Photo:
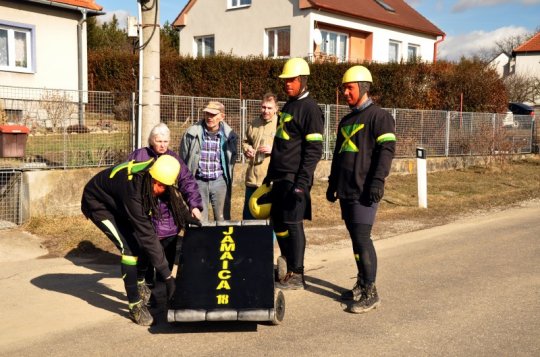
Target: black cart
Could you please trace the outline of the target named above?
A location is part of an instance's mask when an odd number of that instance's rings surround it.
[[[177,286],[176,293],[170,305],[167,316],[168,322],[227,321],[265,321],[277,325],[283,320],[285,312],[285,301],[283,293],[274,287],[274,276],[273,237],[272,228],[263,220],[237,222],[227,221],[187,229],[184,236],[176,281]]]

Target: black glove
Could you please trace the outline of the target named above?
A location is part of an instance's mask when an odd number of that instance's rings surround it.
[[[378,181],[375,181],[371,183],[370,187],[369,198],[371,202],[378,203],[382,198],[384,194],[384,184]]]
[[[305,196],[305,193],[303,189],[299,187],[295,186],[293,186],[292,191],[293,196],[295,199],[295,200],[299,202],[303,200]]]
[[[337,198],[336,194],[336,190],[330,186],[329,186],[326,192],[326,198],[329,202],[333,203],[336,202]]]
[[[191,217],[186,220],[187,225],[188,224],[193,225],[200,227],[202,226],[202,224],[200,220],[196,218],[192,217]]]
[[[175,280],[173,276],[172,275],[165,279],[167,297],[168,302],[170,300],[174,297],[176,286]]]
[[[271,184],[271,178],[270,180],[269,176],[267,176],[263,179],[262,183],[268,186]]]

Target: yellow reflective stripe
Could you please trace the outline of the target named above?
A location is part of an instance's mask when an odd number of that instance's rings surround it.
[[[354,254],[355,261],[360,261],[360,257],[359,254]]]
[[[384,142],[392,141],[396,141],[396,137],[395,134],[391,133],[387,133],[382,135],[377,138],[377,143],[380,144]]]
[[[128,174],[128,180],[131,180],[133,176],[132,173],[132,169],[134,161],[134,160],[128,162],[127,170]]]
[[[129,162],[128,162],[117,165],[113,170],[112,170],[110,175],[109,178],[113,178],[116,174],[116,173],[125,168],[128,167]]]
[[[287,231],[281,232],[275,232],[276,236],[281,238],[285,238],[289,236],[289,234],[288,229]]]
[[[149,164],[151,164],[154,160],[154,158],[152,158],[148,160],[143,162],[133,162],[133,163],[130,167],[130,169],[129,174],[136,173],[142,171],[147,168]]]
[[[120,247],[121,252],[123,255],[124,251],[124,248],[123,243],[114,225],[108,220],[104,220],[100,222],[103,224],[104,224],[113,235],[118,242]]]
[[[137,173],[146,169],[148,165],[152,163],[155,160],[152,158],[148,160],[143,162],[136,162],[133,160],[118,165],[112,170],[110,175],[109,178],[113,178],[120,170],[127,168],[127,172],[128,178],[130,181],[132,179],[132,175],[133,173]]]
[[[319,133],[312,133],[314,134],[310,134],[306,135],[306,140],[309,142],[316,142],[323,141],[323,135]]]
[[[121,263],[125,265],[129,265],[133,266],[138,264],[137,263],[138,257],[132,256],[122,255],[121,259]]]

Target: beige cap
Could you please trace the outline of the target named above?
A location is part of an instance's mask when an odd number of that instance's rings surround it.
[[[207,112],[213,114],[223,113],[225,112],[225,108],[223,104],[217,101],[210,101],[207,105],[203,110],[203,112]]]

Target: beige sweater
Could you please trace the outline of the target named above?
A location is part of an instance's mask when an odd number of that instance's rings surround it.
[[[272,147],[277,125],[277,117],[275,114],[271,121],[266,122],[260,117],[253,120],[251,124],[249,124],[246,130],[246,138],[241,146],[244,153],[251,148],[256,149],[261,145],[271,145]],[[254,159],[248,159],[248,165],[246,170],[245,181],[246,186],[253,187],[259,187],[266,175],[270,160],[270,156],[268,153],[260,163],[257,157],[257,153]]]

